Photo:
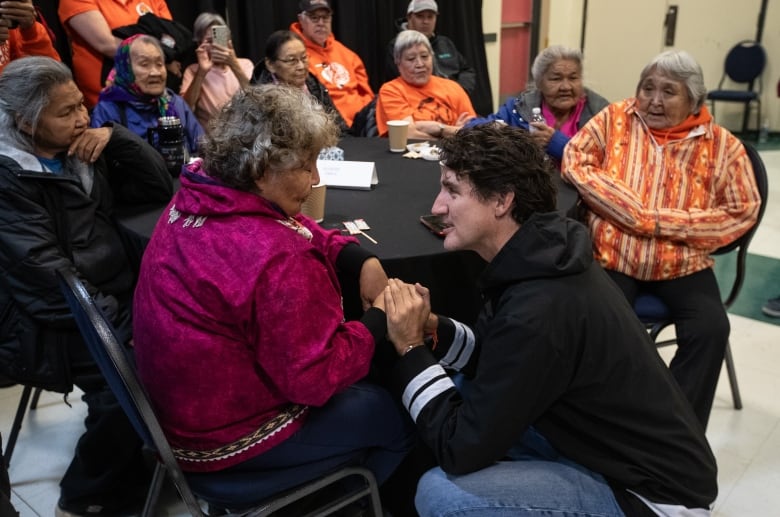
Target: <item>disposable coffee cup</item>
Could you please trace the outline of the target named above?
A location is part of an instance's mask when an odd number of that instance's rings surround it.
[[[326,186],[323,182],[313,186],[310,194],[306,200],[302,205],[301,212],[305,215],[313,219],[318,223],[324,221],[326,192]]]
[[[392,120],[387,122],[390,151],[395,152],[406,152],[407,139],[408,133],[409,121],[405,120]]]

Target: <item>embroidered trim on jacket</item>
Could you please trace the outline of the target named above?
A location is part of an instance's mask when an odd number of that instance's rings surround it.
[[[308,406],[292,405],[288,409],[266,422],[258,429],[234,442],[215,449],[198,451],[176,448],[171,448],[178,461],[197,462],[219,461],[243,452],[263,442],[286,427],[306,413]]]

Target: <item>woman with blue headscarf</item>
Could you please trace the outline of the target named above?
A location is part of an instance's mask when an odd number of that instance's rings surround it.
[[[147,139],[147,129],[157,127],[159,117],[176,117],[180,119],[187,148],[190,154],[196,154],[200,137],[205,133],[197,119],[182,97],[165,87],[167,76],[163,51],[158,40],[150,35],[138,34],[124,40],[117,49],[114,66],[113,83],[100,93],[98,102],[92,114],[91,127],[100,127],[107,122],[118,122],[143,138]]]

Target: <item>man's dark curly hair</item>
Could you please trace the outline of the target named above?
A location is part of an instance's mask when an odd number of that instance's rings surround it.
[[[557,188],[553,176],[557,171],[543,149],[533,141],[528,132],[519,128],[495,124],[486,124],[469,128],[465,128],[441,141],[441,163],[454,171],[458,179],[468,178],[473,187],[475,195],[480,199],[486,200],[514,191],[515,203],[511,216],[520,224],[524,223],[531,214],[555,211],[556,207]]]

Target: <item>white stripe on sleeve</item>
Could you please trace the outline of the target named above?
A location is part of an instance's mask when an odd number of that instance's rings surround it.
[[[416,420],[417,416],[422,408],[433,398],[445,391],[455,386],[444,370],[440,365],[432,365],[413,378],[404,390],[402,397],[402,403],[410,413],[413,419]]]
[[[451,346],[444,357],[439,361],[443,366],[460,371],[468,362],[475,349],[475,340],[474,335],[471,329],[465,325],[457,321],[453,321],[455,328],[455,335]]]

